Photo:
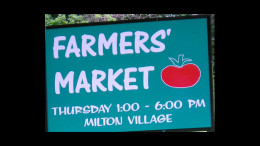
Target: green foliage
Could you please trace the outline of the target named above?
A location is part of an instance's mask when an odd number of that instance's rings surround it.
[[[125,14],[124,19],[127,20],[131,19],[131,14]]]
[[[55,16],[50,14],[45,14],[45,24],[46,26],[57,25],[73,24],[84,23],[88,23],[88,21],[84,19],[82,15],[72,14],[68,15],[68,17],[64,14],[58,14],[56,18],[52,17]]]
[[[180,16],[188,16],[188,14],[180,14]]]
[[[45,22],[46,26],[52,25],[51,21],[53,20],[52,15],[48,14],[45,14]]]
[[[55,19],[50,21],[51,25],[61,25],[68,24],[68,22],[66,20],[66,15],[64,14],[58,14],[58,15]]]
[[[98,19],[101,18],[101,14],[94,14],[94,18]]]
[[[89,22],[85,20],[84,19],[82,15],[73,14],[70,14],[69,16],[68,14],[68,23],[71,24],[85,23]]]
[[[110,15],[108,14],[103,15],[107,18],[107,21],[116,21],[116,18],[114,18]]]

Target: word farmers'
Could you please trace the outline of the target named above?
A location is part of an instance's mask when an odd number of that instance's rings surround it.
[[[162,41],[165,37],[170,35],[171,29],[165,30],[159,30],[151,36],[150,40],[153,45],[148,47],[144,44],[149,40],[149,33],[142,31],[131,32],[131,31],[122,32],[119,34],[115,32],[111,34],[108,40],[103,33],[100,33],[97,40],[94,36],[85,34],[82,35],[80,39],[81,39],[80,44],[77,44],[76,37],[75,35],[71,35],[69,39],[65,36],[57,36],[54,38],[53,49],[53,55],[55,59],[59,59],[59,52],[66,49],[65,53],[65,57],[68,58],[72,55],[74,55],[77,57],[87,57],[88,55],[93,56],[98,56],[96,55],[103,56],[104,54],[104,48],[109,49],[112,45],[112,54],[117,56],[118,52],[118,40],[119,42],[119,52],[121,55],[126,54],[132,54],[134,53],[139,54],[141,50],[146,53],[152,52],[156,53],[161,52],[165,50],[165,44],[158,39],[159,37]],[[134,34],[134,45],[130,41],[126,41],[127,37],[132,37]]]
[[[136,78],[132,77],[130,77],[130,73],[139,72],[143,74],[143,88],[148,90],[149,86],[149,73],[150,71],[154,71],[154,66],[147,66],[145,67],[141,67],[137,68],[135,67],[125,68],[124,70],[121,68],[116,71],[112,69],[108,69],[108,73],[105,72],[101,70],[93,70],[92,73],[91,84],[89,83],[87,78],[86,73],[84,70],[80,72],[75,89],[75,93],[79,93],[82,88],[86,92],[97,92],[99,88],[102,92],[109,91],[113,91],[114,88],[121,91],[122,90],[137,90],[139,86],[135,85],[132,85],[136,82]],[[67,84],[68,85],[69,93],[74,93],[74,72],[70,71],[66,76],[64,79],[61,73],[62,72],[56,72],[55,79],[55,92],[56,94],[60,94],[60,87],[66,88]],[[124,73],[124,76],[123,85],[120,85],[116,80],[119,76]],[[105,87],[103,82],[107,77],[107,84],[106,82],[107,87]]]

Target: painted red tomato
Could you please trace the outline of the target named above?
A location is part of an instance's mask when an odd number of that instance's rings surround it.
[[[179,56],[178,61],[173,58],[169,58],[173,63],[175,65],[168,66],[164,68],[161,72],[161,77],[164,83],[169,86],[171,87],[178,88],[185,88],[194,86],[199,80],[201,75],[201,74],[200,70],[198,66],[192,63],[186,64],[184,65],[185,62],[191,61],[191,59],[183,59],[184,54],[183,56],[182,54],[180,55]],[[181,64],[181,66],[176,65],[177,63]],[[181,57],[181,61],[180,59]]]

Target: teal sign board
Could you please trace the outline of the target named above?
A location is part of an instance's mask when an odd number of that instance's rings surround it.
[[[98,23],[83,25],[52,27],[47,27],[46,32],[46,109],[47,114],[46,119],[48,131],[53,132],[114,132],[137,131],[197,129],[212,128],[211,70],[209,54],[209,36],[208,27],[209,17],[203,17],[176,19],[165,19],[145,21],[139,21],[104,23]]]

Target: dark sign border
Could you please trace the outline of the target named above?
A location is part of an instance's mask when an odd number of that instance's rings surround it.
[[[206,18],[207,20],[208,44],[209,71],[210,85],[210,94],[211,114],[211,127],[196,128],[178,129],[168,129],[154,130],[134,131],[124,131],[127,132],[186,132],[199,131],[203,131],[214,132],[213,110],[213,88],[212,79],[213,81],[212,74],[212,64],[211,59],[212,61],[211,40],[211,27],[210,25],[211,19],[209,15],[197,15],[195,16],[181,16],[179,17],[161,18],[140,19],[130,20],[113,21],[107,22],[95,22],[91,23],[73,24],[60,25],[50,26],[46,26],[45,30],[46,29],[57,29],[62,28],[79,27],[90,26],[107,25],[116,24],[135,23],[148,22],[161,21],[176,20],[193,19]],[[47,95],[46,66],[46,46],[45,47],[44,45],[45,51],[44,55],[45,71],[45,78],[44,76],[45,84],[45,132],[48,132],[47,107]],[[46,44],[46,42],[45,41],[45,46]]]

